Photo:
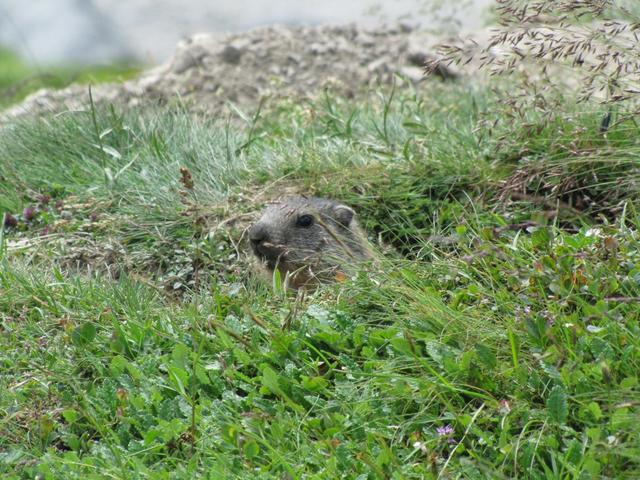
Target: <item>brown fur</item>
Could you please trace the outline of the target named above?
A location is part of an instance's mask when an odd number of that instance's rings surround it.
[[[294,288],[305,287],[321,281],[327,281],[339,279],[361,261],[371,258],[371,253],[364,235],[355,218],[355,212],[349,207],[331,200],[319,198],[290,197],[271,204],[266,208],[261,217],[249,230],[249,238],[254,254],[265,263],[267,269],[271,274],[277,267],[283,278],[288,277],[289,285]]]

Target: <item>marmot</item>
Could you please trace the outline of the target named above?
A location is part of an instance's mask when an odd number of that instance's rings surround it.
[[[365,236],[357,223],[354,210],[347,206],[328,199],[319,198],[291,197],[270,204],[263,213],[261,218],[251,227],[248,234],[252,249],[256,256],[266,263],[267,269],[272,273],[277,268],[284,278],[288,275],[289,286],[295,288],[308,286],[321,281],[340,279],[359,262],[372,258],[372,254]]]

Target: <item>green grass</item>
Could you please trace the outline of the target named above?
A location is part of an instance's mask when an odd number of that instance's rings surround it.
[[[57,89],[65,87],[72,83],[91,84],[106,82],[115,82],[134,77],[141,71],[139,67],[127,64],[103,66],[73,66],[44,68],[27,65],[23,60],[9,50],[0,47],[0,108],[5,108],[21,100],[31,93],[42,88],[48,88]]]
[[[635,478],[639,475],[640,257],[638,250],[638,127],[632,122],[615,122],[606,135],[599,131],[602,110],[570,103],[551,125],[533,114],[521,124],[507,121],[491,93],[433,83],[421,95],[403,88],[349,101],[327,94],[312,102],[268,105],[257,118],[238,114],[227,121],[195,118],[179,110],[120,112],[108,108],[40,120],[25,119],[0,131],[0,209],[17,220],[0,238],[0,471],[4,478],[185,478],[393,478],[519,478],[548,479]],[[355,277],[301,296],[273,287],[252,272],[241,238],[253,212],[285,190],[336,197],[356,207],[362,223],[382,252],[379,264],[366,267]]]

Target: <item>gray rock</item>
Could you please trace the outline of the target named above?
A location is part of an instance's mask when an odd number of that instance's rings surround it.
[[[421,82],[424,78],[424,72],[421,68],[414,66],[404,66],[400,68],[399,73],[415,83]]]
[[[185,48],[178,51],[173,59],[171,68],[174,74],[180,74],[201,64],[203,59],[208,53],[206,49],[199,45],[196,45],[191,48]]]
[[[242,49],[230,44],[225,46],[222,51],[220,55],[223,61],[230,64],[236,64],[240,63],[241,56],[244,53]]]
[[[119,84],[98,85],[92,89],[95,102],[107,102],[126,107],[166,101],[177,94],[181,95],[181,103],[195,111],[218,115],[231,100],[241,108],[254,108],[263,96],[268,96],[273,101],[279,98],[302,98],[319,94],[326,86],[348,95],[373,85],[391,83],[398,72],[415,82],[422,81],[422,61],[430,55],[427,44],[418,37],[416,31],[398,28],[368,30],[351,25],[347,26],[297,27],[273,27],[256,29],[242,34],[197,34],[179,43],[174,57],[165,64],[148,71],[136,79]],[[77,85],[58,91],[44,90],[30,96],[21,104],[0,115],[6,119],[27,113],[37,114],[48,111],[86,109],[88,104],[87,87]]]

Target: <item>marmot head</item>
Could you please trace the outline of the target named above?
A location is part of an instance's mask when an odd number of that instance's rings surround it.
[[[249,230],[249,240],[254,254],[263,261],[271,272],[277,268],[283,275],[288,273],[292,280],[292,286],[299,287],[317,280],[336,278],[337,272],[343,272],[350,265],[369,256],[365,239],[355,220],[355,212],[350,207],[327,199],[317,198],[291,197],[270,204],[263,213],[261,217]]]

